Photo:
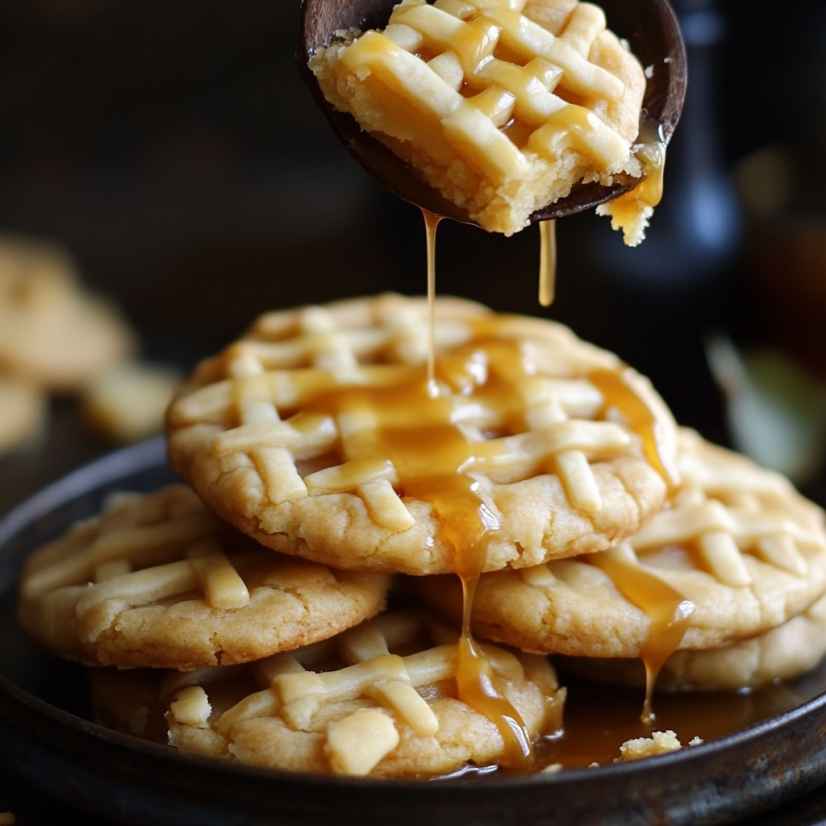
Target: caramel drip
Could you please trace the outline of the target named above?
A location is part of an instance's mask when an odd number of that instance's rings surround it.
[[[644,177],[636,187],[606,204],[606,210],[618,226],[631,226],[643,211],[656,208],[663,198],[666,155],[666,144],[656,136],[645,141],[636,154],[642,164]]]
[[[485,564],[484,538],[488,532],[498,530],[498,519],[479,496],[478,482],[466,473],[480,457],[477,452],[491,453],[490,448],[479,442],[471,452],[465,435],[453,424],[416,428],[417,414],[411,430],[396,429],[390,437],[386,431],[379,431],[377,448],[394,463],[407,495],[430,502],[439,520],[441,537],[454,551],[456,571],[462,581],[463,619],[461,635],[457,645],[456,689],[460,700],[495,723],[505,746],[501,765],[525,769],[532,760],[532,744],[520,714],[502,693],[489,662],[473,640],[470,623],[476,586]],[[436,240],[438,227],[442,217],[422,208],[426,234],[428,316],[427,394],[432,401],[433,420],[451,422],[449,411],[439,398],[439,388],[436,377],[435,316],[436,279]],[[469,379],[473,385],[473,357],[467,364],[446,359],[445,372],[448,381],[458,379],[460,392],[467,392]],[[410,454],[436,459],[432,475],[411,469]],[[517,353],[508,353],[509,373],[522,373],[521,356]],[[429,444],[433,453],[418,454],[419,444]],[[419,412],[421,406],[411,397],[410,411]],[[503,357],[507,346],[499,349],[500,362]],[[405,402],[403,390],[401,400],[396,392],[396,401]],[[512,370],[516,361],[520,369]]]
[[[606,572],[623,595],[647,615],[651,623],[647,639],[641,655],[646,670],[646,693],[642,716],[643,721],[648,724],[654,719],[652,698],[657,676],[664,663],[679,646],[694,606],[673,588],[641,568],[609,555],[595,555],[592,560]],[[676,486],[678,477],[676,471],[665,458],[661,449],[657,418],[645,401],[627,382],[621,374],[606,369],[590,373],[588,379],[602,394],[606,411],[611,406],[620,412],[628,425],[641,439],[645,457],[661,476],[669,487]]]
[[[539,221],[540,246],[539,302],[541,306],[548,307],[553,303],[555,293],[556,269],[557,265],[556,242],[556,221]]]
[[[427,283],[428,315],[428,357],[427,364],[428,390],[432,396],[439,392],[435,380],[435,309],[436,285],[436,247],[437,229],[443,217],[421,208],[426,231]]]
[[[505,744],[505,753],[500,763],[507,768],[524,770],[533,766],[533,751],[532,744],[521,715],[504,695],[488,660],[476,645],[470,630],[472,608],[479,575],[460,574],[463,596],[463,609],[462,632],[458,643],[456,680],[458,697],[473,709],[482,714],[495,724]]]
[[[652,701],[656,679],[663,665],[679,646],[696,606],[664,581],[649,573],[639,566],[623,560],[612,554],[596,554],[590,560],[609,576],[622,595],[646,614],[650,621],[647,639],[641,651],[641,658],[645,667],[646,685],[645,699],[641,719],[646,724],[652,723],[655,718]]]
[[[657,471],[669,487],[674,487],[678,482],[678,474],[671,462],[664,458],[664,453],[661,447],[661,436],[657,418],[646,402],[627,382],[621,373],[609,370],[598,370],[589,374],[588,379],[600,392],[603,397],[605,409],[613,407],[621,413],[626,423],[640,438],[646,459]]]

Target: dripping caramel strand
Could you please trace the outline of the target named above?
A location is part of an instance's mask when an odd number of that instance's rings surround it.
[[[651,213],[660,203],[663,197],[666,156],[666,143],[658,138],[651,138],[643,143],[637,154],[643,168],[643,178],[633,189],[602,205],[602,212],[612,218],[612,228],[617,229],[632,226],[638,221],[641,214]]]
[[[505,747],[504,755],[500,762],[504,768],[526,770],[533,766],[534,758],[532,743],[521,715],[504,695],[488,659],[477,646],[470,630],[470,622],[478,576],[461,576],[463,606],[461,635],[457,644],[456,688],[459,699],[494,723],[502,737]]]
[[[606,573],[623,596],[647,615],[650,622],[647,638],[639,654],[645,669],[646,685],[645,696],[641,719],[644,724],[651,725],[655,719],[653,707],[653,694],[657,677],[664,664],[679,647],[696,607],[692,602],[684,598],[678,591],[662,580],[622,557],[622,548],[616,551],[593,555],[591,562]]]
[[[653,694],[657,677],[664,663],[679,647],[695,606],[665,582],[623,559],[617,554],[600,554],[593,558],[594,563],[606,572],[623,595],[647,615],[651,623],[646,641],[641,654],[646,676],[646,688],[641,720],[648,726],[655,718],[653,707]],[[605,409],[612,407],[620,412],[628,425],[641,439],[644,454],[649,463],[657,470],[670,489],[676,487],[679,478],[676,470],[663,460],[656,415],[620,374],[606,369],[589,373],[588,380],[602,393]]]
[[[426,235],[427,283],[428,318],[428,350],[427,365],[428,391],[430,395],[438,395],[438,389],[435,376],[435,309],[436,287],[436,248],[437,230],[443,217],[421,207],[421,212],[424,220]]]
[[[538,300],[542,307],[550,307],[555,297],[555,289],[557,262],[556,222],[552,220],[539,222],[540,244],[540,263]]]

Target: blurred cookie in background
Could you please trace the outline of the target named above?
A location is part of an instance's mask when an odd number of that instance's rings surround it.
[[[153,364],[129,362],[115,366],[87,384],[82,392],[81,401],[84,418],[99,433],[111,442],[126,443],[139,440],[161,430],[166,409],[179,382],[180,376],[173,368]]]
[[[85,289],[80,282],[72,258],[60,246],[16,236],[0,236],[0,368],[50,390],[68,392],[76,390],[93,376],[126,358],[136,347],[135,336],[113,306]]]

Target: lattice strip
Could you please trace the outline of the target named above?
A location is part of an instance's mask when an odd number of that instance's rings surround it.
[[[77,612],[81,616],[105,601],[120,601],[126,606],[135,607],[152,603],[193,590],[198,584],[194,569],[188,560],[184,560],[142,570],[95,585],[89,589],[86,595],[78,601]]]
[[[592,516],[597,515],[602,509],[602,497],[597,483],[587,458],[581,451],[569,450],[560,452],[555,455],[555,463],[557,472],[571,502],[577,508]]]
[[[415,520],[405,504],[394,489],[389,479],[376,479],[356,486],[355,491],[362,498],[374,521],[378,524],[392,531],[404,531],[414,526]]]
[[[349,716],[330,724],[327,731],[326,749],[333,771],[337,773],[359,776],[367,775],[384,757],[395,749],[400,741],[396,727],[388,715],[378,709],[360,709]]]
[[[283,447],[256,447],[250,450],[250,457],[254,463],[264,483],[268,499],[273,504],[278,504],[289,501],[295,501],[308,495],[307,487],[297,469],[291,452]]]
[[[77,612],[80,616],[107,601],[118,602],[123,608],[147,605],[172,597],[198,590],[203,583],[207,591],[206,598],[211,603],[215,599],[217,608],[241,607],[249,598],[246,587],[229,561],[223,554],[214,553],[208,556],[182,560],[139,570],[91,585],[77,604]]]
[[[192,547],[188,553],[198,581],[204,593],[207,603],[213,608],[227,610],[241,608],[249,603],[250,597],[247,587],[215,539],[209,539],[201,542]]]
[[[264,370],[260,356],[255,345],[251,343],[242,342],[235,346],[233,354],[229,359],[228,374],[234,378],[241,379],[261,374]]]
[[[587,58],[592,45],[601,32],[605,30],[607,22],[603,10],[597,6],[589,3],[581,2],[574,8],[562,35],[560,37],[581,55]]]
[[[155,525],[137,527],[113,533],[105,533],[85,548],[34,573],[24,584],[23,593],[28,598],[37,596],[49,590],[85,582],[92,578],[97,567],[112,560],[129,559],[133,566],[140,566],[162,562],[177,556],[180,544],[200,538],[214,530],[215,520],[210,514],[196,513],[174,522],[166,522]]]
[[[797,576],[805,576],[808,571],[808,563],[797,549],[795,541],[791,536],[783,534],[761,536],[755,544],[755,551],[768,563]]]
[[[258,717],[272,715],[276,713],[280,707],[279,699],[269,690],[263,690],[250,695],[225,712],[221,716],[214,724],[215,730],[223,736],[228,736],[232,727],[243,720]]]
[[[280,448],[287,449],[296,459],[309,458],[324,454],[332,448],[337,438],[336,428],[332,418],[325,416],[316,416],[311,419],[305,416],[301,421],[301,427],[296,427],[294,422],[273,421],[268,424],[247,424],[225,431],[217,436],[214,443],[214,450],[219,455],[261,447]]]
[[[753,580],[746,567],[736,542],[729,533],[722,531],[713,531],[706,533],[699,537],[698,544],[701,556],[719,581],[733,587],[748,586]]]

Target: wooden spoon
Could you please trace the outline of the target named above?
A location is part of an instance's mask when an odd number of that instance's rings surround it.
[[[384,27],[397,0],[303,0],[298,62],[315,98],[337,135],[366,170],[378,178],[385,187],[407,201],[437,214],[467,223],[474,223],[460,208],[446,200],[419,177],[415,170],[396,156],[383,144],[361,129],[352,116],[337,111],[327,102],[307,64],[314,51],[329,44],[338,30],[354,28],[362,30]],[[654,66],[653,76],[648,82],[641,117],[641,135],[653,135],[668,143],[680,117],[685,97],[687,74],[685,46],[676,16],[667,0],[597,0],[607,15],[609,28],[628,40],[631,49],[643,66]],[[533,213],[532,222],[559,218],[592,208],[633,188],[640,180],[624,175],[622,180],[609,187],[594,183],[576,185],[569,196]]]

